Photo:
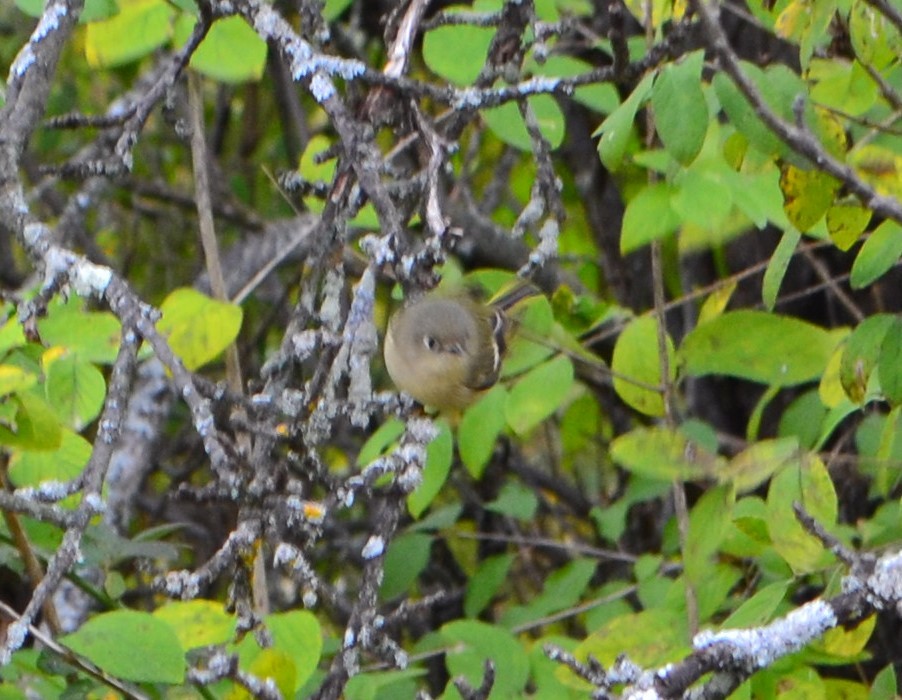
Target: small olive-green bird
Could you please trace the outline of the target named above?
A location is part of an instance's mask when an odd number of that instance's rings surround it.
[[[507,313],[515,304],[539,292],[533,285],[521,284],[489,304],[481,302],[466,292],[453,293],[434,291],[410,302],[395,313],[390,319],[384,345],[384,357],[387,369],[396,386],[424,405],[443,411],[463,409],[475,401],[479,395],[498,381],[512,323]]]

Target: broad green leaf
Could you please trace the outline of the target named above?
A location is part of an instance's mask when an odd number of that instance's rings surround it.
[[[884,14],[864,0],[854,0],[849,17],[849,34],[856,57],[866,65],[870,65],[879,71],[885,68],[902,54],[902,38],[899,31]]]
[[[854,204],[839,203],[830,207],[826,213],[826,223],[831,239],[840,250],[846,251],[857,241],[866,228],[871,219],[872,213],[870,209]]]
[[[751,445],[730,460],[726,468],[718,472],[718,480],[723,483],[730,483],[736,491],[740,493],[753,490],[770,478],[774,473],[801,459],[798,440],[794,437],[772,440],[762,440]]]
[[[390,544],[386,552],[384,563],[384,577],[380,589],[380,595],[384,600],[389,600],[406,593],[428,563],[433,537],[423,533],[405,533],[395,538]]]
[[[507,629],[513,630],[561,611],[576,606],[582,598],[590,582],[598,567],[598,561],[582,558],[577,558],[551,573],[546,580],[541,593],[522,605],[508,608],[501,617],[500,624]]]
[[[360,450],[357,459],[358,466],[366,466],[379,457],[385,454],[388,448],[404,433],[405,425],[400,419],[390,418],[378,428],[366,441]]]
[[[47,317],[38,321],[38,329],[44,345],[64,347],[71,353],[75,353],[83,360],[96,363],[107,364],[115,362],[121,341],[121,324],[113,314],[108,312],[88,312],[83,309],[83,301],[73,296],[64,304],[51,304]]]
[[[687,165],[695,159],[701,149],[709,123],[707,103],[701,87],[701,73],[704,51],[696,51],[684,57],[682,61],[665,65],[656,79],[651,94],[651,100],[657,131],[667,151],[680,163]]]
[[[105,398],[106,386],[103,376],[96,366],[83,360],[78,354],[66,354],[59,356],[53,349],[44,354],[45,379],[44,388],[46,398],[64,424],[79,432],[99,415]]]
[[[416,697],[419,687],[416,679],[426,674],[427,670],[421,667],[411,667],[404,670],[390,671],[363,671],[350,678],[345,686],[342,696],[345,700],[390,700],[394,698],[412,698]]]
[[[505,581],[516,556],[508,553],[489,557],[482,562],[477,570],[469,579],[467,583],[464,601],[464,614],[471,618],[476,617],[493,599]]]
[[[92,449],[91,444],[79,435],[68,430],[62,430],[59,446],[53,450],[15,450],[10,459],[9,476],[15,487],[36,486],[43,482],[50,481],[66,482],[78,476],[86,465],[90,457]]]
[[[805,449],[816,449],[821,428],[829,410],[822,402],[817,389],[811,389],[796,397],[784,411],[780,418],[778,433],[779,437],[792,437],[796,439],[801,447]]]
[[[558,356],[534,368],[521,377],[513,386],[507,396],[505,404],[505,417],[509,426],[519,435],[525,435],[560,408],[569,393],[574,381],[574,372],[571,360],[564,356]]]
[[[892,405],[902,404],[902,319],[895,317],[892,324],[888,327],[880,349],[877,367],[882,393]]]
[[[507,397],[507,391],[503,386],[497,385],[466,410],[458,428],[458,444],[461,460],[469,473],[476,479],[480,478],[494,450],[497,439],[505,425],[504,407]]]
[[[423,479],[419,486],[407,497],[408,510],[414,518],[418,518],[432,502],[446,482],[453,458],[453,442],[450,429],[446,423],[438,423],[439,430],[437,436],[428,444],[426,452],[426,461],[423,471]]]
[[[35,374],[17,366],[11,365],[0,365],[0,396],[4,396],[25,390],[36,384],[39,377]]]
[[[644,316],[632,321],[623,331],[616,342],[612,359],[613,386],[617,394],[624,402],[644,414],[656,417],[663,416],[665,407],[662,391],[661,362],[658,349],[658,322],[653,316]],[[668,336],[665,343],[670,374],[668,381],[675,379],[675,355],[672,342]]]
[[[14,313],[10,318],[0,326],[0,353],[4,353],[8,350],[25,345],[26,341],[22,327]]]
[[[103,670],[121,679],[138,682],[178,684],[183,681],[185,673],[185,655],[175,631],[167,622],[158,619],[149,613],[129,610],[118,610],[93,616],[77,631],[60,639],[63,644],[91,661]]]
[[[544,296],[540,295],[517,307],[515,332],[502,366],[502,378],[513,377],[537,365],[556,352],[547,339],[553,334],[555,325],[554,312],[548,299]]]
[[[172,30],[171,21],[175,12],[165,0],[131,0],[121,4],[119,13],[108,19],[88,24],[85,37],[85,53],[89,65],[95,68],[105,68],[123,65],[144,57],[168,41]]]
[[[218,644],[224,644],[234,639],[237,622],[235,616],[226,612],[223,603],[211,600],[196,599],[189,601],[171,601],[152,613],[154,617],[169,624],[176,634],[182,649],[188,650]]]
[[[815,58],[810,62],[808,73],[808,79],[815,82],[810,92],[812,100],[825,107],[835,109],[853,116],[859,116],[865,113],[874,105],[879,95],[877,85],[870,77],[859,61],[844,61],[835,56],[828,59]]]
[[[722,485],[706,490],[693,506],[689,516],[689,526],[683,551],[683,559],[684,569],[689,581],[697,586],[709,575],[713,564],[712,557],[718,549],[729,524],[735,499],[735,492],[732,486]]]
[[[711,321],[694,329],[685,339],[679,353],[688,374],[698,376],[710,374],[723,374],[775,386],[789,386],[817,379],[821,375],[836,344],[834,336],[821,328],[795,318],[748,310],[725,313]]]
[[[722,624],[722,628],[739,628],[759,626],[771,620],[778,607],[783,600],[789,588],[789,581],[777,581],[766,586],[757,591],[752,597],[742,603]]]
[[[576,648],[576,658],[584,660],[591,655],[609,669],[620,654],[627,654],[631,661],[645,667],[656,667],[679,658],[687,647],[689,636],[686,629],[686,614],[676,609],[659,608],[617,617],[592,634]]]
[[[266,44],[247,23],[241,16],[230,16],[215,21],[206,36],[191,57],[190,67],[208,77],[226,83],[239,83],[247,81],[257,81],[262,77],[265,67],[267,48]],[[183,12],[178,18],[175,24],[174,43],[181,47],[190,37],[197,19],[192,15]]]
[[[612,171],[618,171],[621,165],[633,127],[633,123],[637,112],[647,98],[653,86],[654,73],[649,72],[642,80],[627,99],[613,112],[607,117],[593,134],[593,136],[601,136],[598,146],[599,157],[606,168]]]
[[[784,233],[768,264],[763,281],[762,296],[765,307],[769,310],[773,310],[777,300],[779,290],[792,257],[801,238],[801,234],[794,229],[787,229]]]
[[[483,110],[481,114],[489,128],[505,143],[528,153],[533,152],[533,146],[524,121],[516,103],[509,102],[497,107]],[[563,141],[565,130],[565,121],[563,113],[554,98],[549,95],[536,95],[528,98],[527,102],[532,110],[541,134],[548,142],[552,149],[559,147]]]
[[[670,203],[673,210],[683,222],[693,223],[710,232],[724,226],[733,208],[734,199],[731,187],[727,181],[729,177],[724,170],[709,167],[697,161],[677,179]]]
[[[282,653],[292,662],[295,670],[294,688],[295,692],[303,685],[316,669],[322,655],[323,633],[317,619],[311,612],[304,610],[295,610],[286,612],[271,614],[265,618],[265,623],[273,638],[273,649]],[[256,643],[249,634],[247,638],[255,648]]]
[[[212,299],[190,288],[180,288],[169,294],[161,305],[162,317],[157,324],[158,330],[167,337],[170,346],[189,370],[195,370],[219,356],[237,337],[242,321],[242,309],[236,305]]]
[[[870,694],[868,700],[881,700],[896,697],[898,689],[897,685],[897,681],[893,665],[889,664],[878,673],[872,682]]]
[[[806,232],[818,223],[832,204],[840,183],[829,175],[817,169],[803,169],[790,164],[784,164],[781,169],[780,187],[784,197],[784,209],[791,224],[801,232]]]
[[[616,438],[611,444],[611,457],[629,471],[647,478],[670,481],[698,479],[714,475],[723,459],[714,456],[690,440],[681,431],[673,431],[660,427],[638,428]]]
[[[902,226],[893,220],[886,220],[869,236],[859,251],[853,264],[850,277],[850,283],[853,289],[860,289],[874,282],[891,269],[898,261],[902,252]]]
[[[837,513],[837,496],[829,474],[823,463],[817,456],[809,455],[807,459],[797,462],[782,470],[771,480],[767,500],[767,521],[769,534],[776,550],[796,573],[801,574],[811,572],[824,564],[825,551],[822,543],[804,529],[794,516],[793,503],[798,502],[820,525],[829,529],[835,524]]]
[[[799,159],[792,155],[789,148],[762,122],[744,96],[725,73],[718,73],[714,76],[713,83],[718,100],[732,123],[748,140],[751,145],[766,155],[780,155],[794,162]],[[797,96],[807,92],[807,88],[800,78],[786,66],[774,65],[765,70],[747,62],[741,62],[741,69],[757,86],[768,106],[785,120],[793,121],[792,106]]]
[[[485,505],[486,510],[492,511],[510,517],[521,520],[531,520],[535,515],[538,505],[538,499],[533,490],[528,488],[516,482],[508,482],[503,485],[496,499]]]
[[[607,83],[586,85],[575,88],[573,95],[574,100],[600,113],[610,114],[620,105],[620,97],[614,85]],[[549,77],[572,77],[589,72],[594,69],[590,64],[570,56],[562,55],[552,55],[546,57],[543,63],[529,62],[529,67],[534,74]]]
[[[327,22],[331,22],[339,18],[339,17],[353,2],[353,0],[326,0],[322,9],[323,17]]]
[[[464,676],[473,687],[479,687],[482,682],[485,661],[491,659],[495,665],[495,681],[490,698],[520,697],[524,691],[529,674],[529,665],[521,645],[513,635],[497,626],[473,620],[457,620],[444,625],[438,633],[448,648],[444,659],[450,676]]]
[[[11,396],[8,404],[16,409],[12,424],[0,424],[0,444],[27,450],[54,450],[60,446],[62,437],[62,427],[53,409],[42,399],[29,392]]]
[[[889,314],[876,314],[867,318],[858,325],[847,338],[840,362],[839,373],[840,382],[848,397],[855,403],[860,404],[865,401],[872,372],[877,367],[883,342],[887,334],[896,322],[896,316]]]
[[[423,59],[430,70],[456,84],[462,86],[472,84],[480,73],[485,63],[488,49],[495,32],[493,28],[473,26],[469,24],[439,26],[428,31],[423,38]],[[453,8],[446,8],[446,12],[453,11]]]
[[[676,231],[679,227],[681,222],[672,205],[671,200],[674,195],[674,190],[672,186],[662,182],[657,182],[644,187],[627,203],[622,224],[620,247],[622,253],[626,254]]]

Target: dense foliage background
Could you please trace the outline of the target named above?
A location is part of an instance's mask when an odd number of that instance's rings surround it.
[[[467,7],[420,0],[20,0],[0,6],[0,63],[9,70],[0,108],[0,321],[1,697],[314,697],[318,698],[680,696],[694,685],[695,697],[885,698],[894,696],[900,667],[902,396],[902,138],[902,9],[891,0],[779,0],[762,3],[648,0],[478,0]],[[380,359],[386,318],[403,297],[440,284],[480,286],[487,298],[520,275],[545,291],[522,309],[502,381],[461,416],[432,416],[393,391]]]

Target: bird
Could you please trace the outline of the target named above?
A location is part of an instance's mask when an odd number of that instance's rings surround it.
[[[467,290],[435,290],[414,299],[394,313],[388,324],[383,351],[386,368],[395,385],[425,406],[444,412],[463,410],[498,381],[510,334],[515,324],[509,312],[517,303],[540,292],[529,283],[521,283],[489,303],[482,302]]]

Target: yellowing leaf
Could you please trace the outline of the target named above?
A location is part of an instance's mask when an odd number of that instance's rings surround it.
[[[172,29],[170,22],[175,13],[165,0],[131,0],[120,4],[120,10],[118,14],[106,20],[91,23],[87,26],[85,41],[85,52],[88,63],[93,67],[112,67],[126,64],[145,56],[169,40]]]
[[[170,346],[189,370],[195,370],[218,356],[235,340],[240,329],[242,318],[242,309],[232,304],[212,299],[190,288],[181,288],[172,292],[161,305],[163,316],[157,324],[158,330],[167,336]]]
[[[34,385],[38,379],[36,375],[19,367],[11,365],[0,365],[0,396],[2,396],[25,390]]]
[[[872,213],[870,209],[856,204],[835,204],[826,211],[826,222],[831,239],[840,250],[846,251],[855,243],[866,228],[871,219]]]
[[[658,324],[655,318],[648,316],[643,316],[631,322],[620,335],[615,346],[612,359],[613,387],[622,400],[635,409],[647,415],[660,417],[664,415],[664,403],[662,390],[661,363],[658,350]],[[672,381],[675,376],[675,355],[672,343],[668,336],[665,343],[670,373],[667,381]]]
[[[784,196],[784,210],[791,223],[800,231],[804,232],[810,229],[820,220],[834,200],[834,196],[839,187],[838,181],[818,169],[804,170],[788,164],[781,168],[780,186]]]

